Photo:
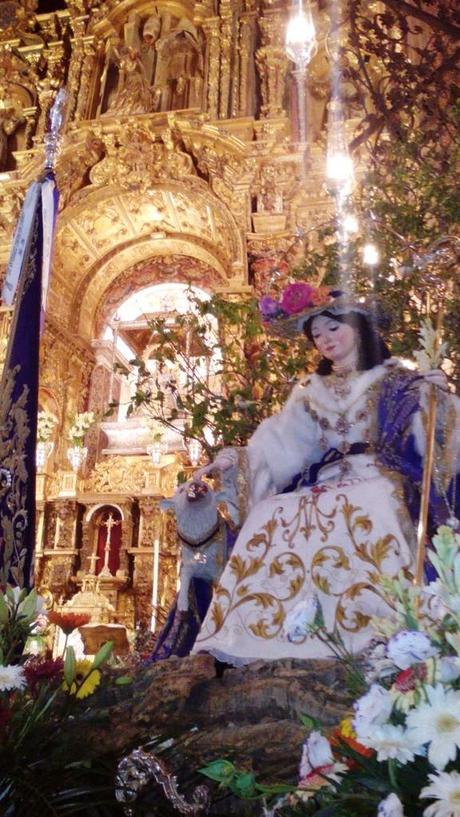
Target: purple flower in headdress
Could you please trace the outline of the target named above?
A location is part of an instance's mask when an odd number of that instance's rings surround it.
[[[259,309],[263,319],[266,320],[270,320],[277,317],[281,312],[280,304],[272,298],[268,296],[265,296],[260,299],[259,304]]]
[[[297,314],[307,308],[312,307],[314,303],[313,299],[314,289],[309,284],[298,282],[290,284],[284,291],[281,302],[282,310],[289,315]]]

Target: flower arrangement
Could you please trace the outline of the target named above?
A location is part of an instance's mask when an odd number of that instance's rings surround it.
[[[104,682],[102,668],[110,656],[113,645],[108,641],[94,657],[78,660],[72,647],[65,644],[62,655],[54,658],[47,655],[29,655],[28,650],[37,628],[43,629],[54,623],[62,629],[66,637],[75,629],[88,621],[89,616],[54,612],[46,616],[42,600],[34,590],[30,592],[7,586],[0,594],[0,804],[6,804],[8,814],[38,813],[59,815],[69,813],[87,815],[88,802],[100,804],[100,811],[95,806],[94,814],[118,813],[113,788],[114,758],[112,768],[107,768],[107,752],[89,738],[88,732],[92,722],[88,699]],[[131,681],[125,675],[113,681],[117,685]]]
[[[68,437],[74,447],[82,447],[85,435],[88,430],[95,422],[96,418],[94,412],[90,411],[88,412],[82,412],[76,414],[68,433]]]
[[[259,308],[263,321],[269,323],[273,321],[294,316],[306,310],[327,304],[332,301],[334,297],[342,293],[331,291],[329,287],[315,287],[305,282],[295,282],[288,285],[283,291],[279,300],[276,300],[268,296],[265,296],[259,300]]]
[[[361,678],[362,692],[353,705],[353,712],[327,737],[313,719],[306,719],[311,730],[303,746],[297,785],[275,801],[270,814],[347,817],[460,817],[460,535],[444,525],[433,539],[434,549],[429,556],[438,578],[423,588],[416,587],[402,575],[396,580],[382,576],[381,583],[388,605],[394,610],[391,617],[374,619],[377,637],[363,662],[356,665]],[[216,763],[200,771],[237,790],[241,774],[234,766],[218,768]],[[325,638],[320,612],[313,618],[313,610],[304,611],[310,633]],[[305,626],[298,610],[291,623],[294,634]],[[256,781],[251,779],[251,785],[243,796],[258,796]],[[331,634],[332,646],[337,644],[336,636]]]
[[[37,438],[38,442],[47,442],[50,438],[57,423],[57,419],[51,412],[44,410],[38,412],[37,419]]]

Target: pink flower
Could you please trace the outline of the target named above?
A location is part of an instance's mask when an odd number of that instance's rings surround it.
[[[291,315],[296,314],[309,307],[314,305],[313,297],[314,293],[314,288],[305,283],[298,282],[289,285],[283,292],[281,303],[281,307],[286,314]]]

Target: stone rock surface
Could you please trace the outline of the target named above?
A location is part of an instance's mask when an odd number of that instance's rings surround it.
[[[155,735],[191,735],[184,743],[183,758],[186,767],[193,770],[214,759],[226,758],[254,770],[261,779],[295,780],[301,745],[307,733],[298,716],[308,714],[327,726],[335,726],[350,708],[350,696],[346,689],[344,667],[334,660],[257,662],[243,668],[227,668],[218,678],[214,659],[206,654],[180,659],[174,657],[139,670],[132,686],[120,691],[104,702],[105,713],[111,722],[110,744],[120,758],[134,747],[146,745]],[[235,807],[226,802],[223,812],[213,810],[213,814],[236,813]]]

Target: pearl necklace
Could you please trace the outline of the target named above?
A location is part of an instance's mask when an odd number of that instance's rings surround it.
[[[340,368],[334,368],[331,374],[327,379],[327,384],[338,398],[342,399],[349,396],[351,392],[351,385],[350,381],[357,375],[357,371],[354,367],[348,366]]]

